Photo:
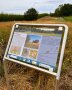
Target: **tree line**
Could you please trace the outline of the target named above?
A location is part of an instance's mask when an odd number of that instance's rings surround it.
[[[0,14],[0,21],[17,21],[22,20],[20,21],[24,20],[24,16],[23,15],[19,15],[9,14],[2,14],[4,13]]]
[[[5,14],[1,13],[0,16],[0,22],[3,21],[20,21],[27,20],[25,21],[35,20],[41,18],[45,16],[49,16],[49,14],[45,13],[39,14],[35,17],[34,15],[25,15],[27,14],[23,15],[19,15],[9,14]]]
[[[36,9],[32,8],[28,9],[24,14],[25,15],[19,15],[9,14],[5,14],[1,13],[0,16],[0,21],[20,21],[27,20],[28,21],[33,20],[37,20],[39,18],[46,16],[54,16],[59,17],[68,16],[72,16],[72,4],[65,4],[63,5],[58,5],[60,6],[56,9],[54,13],[49,13],[51,14],[45,13],[39,14],[39,13]]]
[[[72,4],[66,4],[62,5],[58,5],[60,6],[55,10],[54,16],[60,16],[58,17],[68,16],[72,16]]]

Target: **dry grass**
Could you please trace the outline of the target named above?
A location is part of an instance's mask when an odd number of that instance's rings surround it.
[[[8,76],[11,88],[11,90],[54,90],[55,84],[55,78],[52,76],[38,71],[24,66],[10,62],[7,63],[8,71]],[[60,23],[59,24],[61,23],[66,24],[69,26],[69,30],[67,42],[65,52],[63,63],[62,71],[60,80],[59,81],[58,89],[61,90],[72,90],[72,23],[70,22],[60,21],[57,19],[55,19],[46,17],[41,19],[40,19],[36,21],[26,22],[27,23],[38,23],[36,24],[40,23],[53,24],[58,23],[56,24]],[[0,32],[4,32],[6,34],[3,36],[6,37],[6,39],[4,37],[4,40],[6,40],[7,41],[3,43],[5,43],[5,48],[6,46],[6,44],[8,40],[10,32],[10,30],[12,26],[15,22],[1,22],[0,25]],[[4,77],[0,78],[0,90],[6,90],[6,86],[4,78],[2,78]],[[22,21],[22,23],[25,23],[25,21]],[[8,34],[7,38],[6,36]]]

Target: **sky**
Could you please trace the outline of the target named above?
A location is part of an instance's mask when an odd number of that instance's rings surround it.
[[[31,43],[32,41],[39,40],[40,42],[41,36],[35,35],[28,35],[30,38]]]
[[[24,12],[28,10],[30,8],[34,8],[40,13],[48,13],[52,12],[53,13],[57,7],[61,4],[69,3],[72,4],[72,0],[1,0],[0,5],[0,13],[7,13],[20,14],[24,14]]]

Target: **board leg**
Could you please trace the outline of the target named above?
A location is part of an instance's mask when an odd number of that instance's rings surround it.
[[[11,90],[9,83],[9,80],[7,70],[7,65],[6,60],[3,60],[4,68],[5,75],[7,87],[7,90]]]
[[[58,82],[59,82],[56,78],[55,90],[58,90]]]

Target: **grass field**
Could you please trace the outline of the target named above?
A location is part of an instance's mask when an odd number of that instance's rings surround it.
[[[54,90],[55,85],[55,81],[56,82],[54,77],[45,73],[40,72],[38,71],[24,66],[10,62],[7,63],[8,71],[8,76],[11,88],[11,90]],[[58,90],[72,90],[72,22],[67,21],[59,19],[61,20],[58,20],[58,18],[53,18],[53,17],[51,18],[45,17],[36,21],[26,22],[27,23],[38,23],[36,24],[40,23],[38,24],[42,23],[51,24],[51,23],[56,24],[54,23],[60,24],[64,24],[68,25],[69,29],[67,42],[64,56],[62,70],[61,74],[61,78],[60,78],[58,86]],[[5,51],[5,50],[8,40],[11,30],[12,26],[15,22],[0,22],[0,62],[2,61],[3,55]],[[0,76],[0,90],[7,90],[6,87],[5,79],[1,74]],[[25,23],[25,21],[21,21],[24,23]]]
[[[72,16],[68,16],[70,17],[64,17],[65,20],[68,21],[72,22]]]

